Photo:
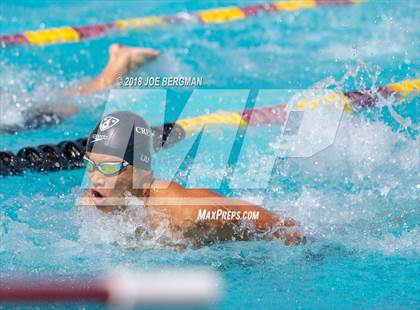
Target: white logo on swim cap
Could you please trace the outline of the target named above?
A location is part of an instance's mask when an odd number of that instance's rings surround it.
[[[93,134],[92,137],[93,140],[90,141],[90,143],[93,143],[98,141],[107,140],[108,138],[108,136],[106,135]]]
[[[150,157],[146,155],[142,154],[140,156],[140,160],[146,163],[149,163],[150,161]]]
[[[136,132],[150,137],[154,134],[153,133],[149,128],[139,127],[135,127]]]
[[[107,116],[101,121],[100,126],[100,130],[103,131],[104,131],[112,127],[118,123],[119,121],[120,120],[116,118],[111,116]]]

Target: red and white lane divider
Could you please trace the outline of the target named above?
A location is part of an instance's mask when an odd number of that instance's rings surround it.
[[[0,304],[5,303],[19,304],[24,303],[46,303],[50,302],[83,303],[103,303],[108,305],[122,307],[145,306],[171,307],[176,306],[208,306],[218,301],[223,287],[222,279],[215,273],[208,270],[190,269],[174,269],[156,272],[148,271],[117,271],[105,277],[94,280],[61,280],[57,279],[51,280],[18,280],[8,281],[0,280]]]

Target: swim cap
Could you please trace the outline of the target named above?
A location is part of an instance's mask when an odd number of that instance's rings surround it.
[[[151,160],[153,137],[153,132],[145,120],[137,114],[127,111],[116,111],[104,117],[101,121],[91,133],[88,138],[86,147],[86,151],[90,152],[115,156],[122,158],[135,167],[145,170],[151,170]]]

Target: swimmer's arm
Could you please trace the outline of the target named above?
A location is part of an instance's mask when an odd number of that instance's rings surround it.
[[[292,227],[297,225],[292,219],[288,218],[281,218],[273,213],[262,207],[242,200],[229,198],[220,195],[209,190],[203,190],[210,194],[214,194],[219,196],[221,206],[222,206],[228,211],[240,211],[242,214],[247,213],[258,214],[258,218],[253,220],[256,230],[260,232],[264,232],[272,229],[278,227]],[[213,206],[213,208],[218,209],[220,206]]]
[[[300,232],[295,230],[289,232],[288,228],[298,227],[292,219],[288,218],[283,219],[269,211],[261,207],[245,201],[225,197],[213,191],[206,189],[187,189],[175,183],[171,187],[176,187],[177,194],[184,197],[195,198],[200,198],[204,200],[210,198],[215,198],[216,203],[211,203],[211,199],[209,199],[210,204],[200,205],[187,205],[183,206],[183,214],[188,213],[191,219],[198,220],[198,214],[200,209],[205,209],[209,211],[215,211],[222,209],[225,211],[241,211],[241,215],[245,212],[258,212],[258,218],[253,220],[255,227],[258,232],[265,232],[274,231],[273,237],[281,239],[287,244],[298,244],[302,241],[303,237]],[[216,222],[216,225],[222,226],[229,222],[221,219]]]
[[[256,232],[263,233],[268,232],[267,238],[272,239],[280,239],[288,245],[293,244],[300,244],[303,240],[302,233],[295,228],[298,228],[295,222],[289,218],[281,218],[264,208],[241,200],[224,197],[210,190],[203,189],[198,191],[194,194],[205,195],[213,195],[219,199],[220,206],[210,206],[215,210],[222,208],[226,211],[241,211],[242,216],[246,213],[252,212],[252,214],[258,214],[258,218],[252,220],[255,226]],[[220,220],[218,225],[222,226],[228,222],[227,221]]]

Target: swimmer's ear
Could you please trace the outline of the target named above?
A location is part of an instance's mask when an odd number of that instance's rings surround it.
[[[153,180],[153,175],[152,171],[148,170],[144,170],[139,168],[133,167],[133,189],[139,189],[148,188],[151,183]]]

